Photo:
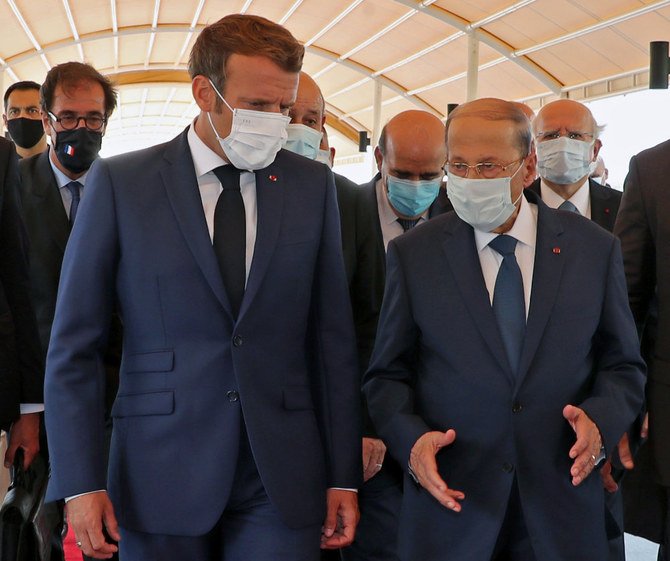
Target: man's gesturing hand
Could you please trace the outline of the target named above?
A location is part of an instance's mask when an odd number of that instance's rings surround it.
[[[439,474],[435,457],[440,449],[455,442],[456,434],[452,428],[444,432],[435,431],[426,433],[417,440],[410,453],[410,466],[419,483],[423,487],[439,502],[444,506],[456,512],[460,512],[461,506],[459,502],[465,498],[464,493],[449,488]]]

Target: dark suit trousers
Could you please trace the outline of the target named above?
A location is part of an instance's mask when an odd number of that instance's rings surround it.
[[[519,495],[517,482],[515,477],[510,495],[506,514],[497,541],[491,561],[538,561],[533,551],[531,541],[527,531]]]
[[[363,484],[359,492],[359,506],[361,515],[354,542],[351,546],[341,550],[343,561],[398,561],[396,540],[398,533],[398,519],[401,507],[403,474],[399,465],[387,455],[382,468],[380,472]]]
[[[225,510],[214,528],[204,536],[182,536],[147,534],[121,528],[120,561],[156,560],[172,561],[319,561],[321,524],[295,529],[288,528],[280,519],[277,511],[270,502],[260,479],[245,432],[241,436],[240,450],[232,492]]]

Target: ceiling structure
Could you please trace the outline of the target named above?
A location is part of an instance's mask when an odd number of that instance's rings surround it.
[[[41,82],[51,66],[71,60],[88,61],[119,84],[120,107],[110,121],[104,144],[130,149],[167,140],[184,128],[198,112],[191,95],[186,67],[191,46],[202,27],[232,12],[261,15],[286,26],[306,47],[304,70],[317,80],[326,99],[330,137],[340,157],[357,152],[357,131],[365,130],[371,133],[397,112],[418,107],[445,117],[448,103],[462,103],[469,98],[490,96],[524,101],[535,108],[559,96],[588,100],[644,89],[648,85],[649,41],[670,38],[670,0],[438,0],[0,0],[0,20],[4,23],[0,41],[1,90],[15,81],[29,79]]]

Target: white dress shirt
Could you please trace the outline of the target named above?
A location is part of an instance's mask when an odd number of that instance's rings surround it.
[[[521,272],[524,288],[524,298],[527,318],[530,305],[530,301],[536,244],[537,226],[537,205],[529,203],[522,195],[520,209],[512,228],[504,234],[512,236],[518,240],[515,250],[515,256]],[[504,257],[488,245],[498,234],[474,229],[475,241],[486,286],[492,305],[496,278]]]
[[[375,185],[379,219],[382,233],[385,251],[387,250],[388,243],[395,238],[403,234],[404,230],[401,224],[397,221],[399,217],[394,211],[388,199],[383,180],[380,178]],[[418,219],[417,226],[428,220],[429,210],[426,210]]]
[[[573,195],[568,199],[577,209],[581,215],[591,219],[590,194],[590,190],[588,177]],[[566,200],[554,191],[541,179],[540,186],[542,201],[550,207],[556,209]]]
[[[230,165],[220,156],[209,148],[198,136],[195,131],[194,122],[189,128],[187,135],[188,142],[195,170],[210,238],[213,242],[214,230],[214,217],[216,205],[222,189],[221,183],[213,172],[215,168],[225,165]],[[255,174],[250,171],[242,171],[240,175],[240,188],[245,209],[246,243],[246,276],[248,277],[253,257],[257,228],[257,204]]]

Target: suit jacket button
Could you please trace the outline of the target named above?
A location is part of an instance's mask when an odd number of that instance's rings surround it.
[[[243,344],[243,337],[239,335],[235,335],[233,338],[233,345],[236,347],[241,347]]]
[[[237,391],[232,390],[227,392],[227,397],[230,403],[239,401],[239,395]]]
[[[511,473],[513,471],[514,467],[511,463],[508,462],[504,462],[502,466],[503,471],[507,473]]]
[[[521,412],[523,408],[521,404],[519,403],[514,403],[512,407],[512,411],[515,413]]]

